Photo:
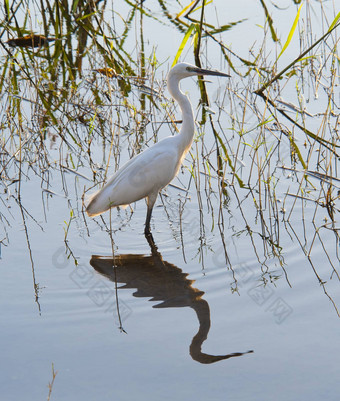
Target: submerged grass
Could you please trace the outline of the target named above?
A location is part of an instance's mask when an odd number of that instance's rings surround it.
[[[172,216],[173,203],[162,198],[175,238],[179,238],[185,256],[184,244],[189,237],[199,242],[198,257],[204,267],[205,253],[214,252],[209,245],[210,235],[219,236],[226,267],[237,269],[237,262],[230,255],[230,243],[225,238],[232,216],[239,216],[239,227],[232,225],[232,241],[241,236],[246,238],[260,267],[263,283],[275,282],[277,275],[272,273],[279,268],[286,278],[284,238],[297,242],[328,297],[326,280],[321,277],[313,259],[313,248],[321,245],[332,275],[338,279],[339,245],[339,192],[338,167],[340,150],[339,125],[339,13],[335,8],[332,19],[310,1],[295,10],[289,33],[281,34],[271,15],[274,11],[265,1],[258,1],[263,13],[262,41],[251,45],[246,55],[227,44],[233,42],[237,49],[238,35],[230,39],[233,30],[240,31],[248,19],[228,21],[219,14],[219,22],[213,22],[214,3],[194,1],[182,7],[160,0],[151,6],[143,2],[120,1],[119,6],[112,2],[79,1],[45,2],[35,3],[37,17],[33,17],[23,2],[7,2],[3,10],[0,38],[1,42],[0,90],[2,98],[0,113],[1,139],[1,202],[4,207],[0,213],[2,225],[1,244],[8,245],[7,229],[12,218],[9,207],[14,199],[20,207],[29,253],[30,244],[27,220],[35,219],[25,207],[26,199],[22,196],[21,186],[34,177],[39,180],[43,199],[57,194],[51,175],[60,174],[62,186],[61,195],[69,202],[71,214],[65,228],[65,242],[69,243],[71,221],[82,220],[87,228],[82,202],[84,189],[105,181],[110,169],[117,169],[124,161],[157,141],[164,127],[176,135],[179,124],[176,107],[166,96],[162,79],[168,67],[157,56],[156,38],[145,37],[145,25],[149,23],[165,25],[179,35],[178,50],[168,61],[193,58],[198,66],[218,67],[215,60],[220,61],[220,69],[230,68],[234,76],[227,85],[219,87],[212,96],[206,81],[199,79],[200,104],[195,148],[184,162],[188,172],[175,187],[177,203]],[[34,47],[9,47],[5,41],[33,34],[56,40]],[[187,214],[188,195],[192,190],[198,198],[198,219],[193,219],[193,212]],[[77,207],[69,198],[68,173],[77,179]],[[310,16],[317,11],[324,24],[323,32],[314,32]],[[293,44],[298,41],[302,48],[291,58]],[[34,278],[34,287],[38,303],[39,287]],[[109,229],[110,225],[99,219],[96,223]],[[198,225],[198,232],[189,224],[188,219]],[[237,274],[232,288],[237,291]],[[282,45],[279,36],[288,37]],[[131,37],[135,45],[131,52]]]

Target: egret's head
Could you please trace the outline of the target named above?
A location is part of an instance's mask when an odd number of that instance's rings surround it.
[[[215,76],[230,77],[230,75],[218,71],[214,71],[200,68],[190,64],[186,63],[178,63],[171,69],[169,73],[169,77],[172,76],[176,77],[179,80],[188,77],[200,75],[208,75]]]

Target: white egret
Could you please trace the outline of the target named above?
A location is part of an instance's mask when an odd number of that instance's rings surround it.
[[[167,137],[129,160],[123,167],[119,169],[99,191],[92,195],[86,208],[87,214],[92,217],[100,214],[114,207],[127,205],[143,198],[147,198],[147,213],[145,225],[145,235],[150,235],[150,222],[152,210],[160,190],[170,183],[177,174],[184,158],[191,147],[194,135],[194,117],[192,107],[188,98],[180,89],[179,82],[185,78],[198,75],[208,75],[229,77],[229,75],[221,72],[202,69],[186,63],[179,63],[170,70],[167,79],[167,84],[170,94],[179,104],[182,114],[182,126],[178,135]]]

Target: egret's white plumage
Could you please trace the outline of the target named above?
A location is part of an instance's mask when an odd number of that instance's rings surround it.
[[[147,197],[147,214],[145,226],[145,234],[150,234],[150,220],[153,207],[159,191],[171,182],[178,172],[183,159],[191,147],[194,135],[194,118],[191,104],[187,96],[180,91],[179,83],[181,79],[196,75],[212,75],[228,77],[229,75],[215,71],[205,70],[186,63],[180,63],[171,69],[168,75],[167,82],[168,89],[171,95],[178,103],[182,112],[182,126],[179,134],[164,139],[132,158],[110,178],[103,188],[92,195],[86,208],[87,214],[92,217],[100,214],[113,207],[126,205]]]

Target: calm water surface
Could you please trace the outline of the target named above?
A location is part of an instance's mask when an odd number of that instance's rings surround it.
[[[88,239],[81,238],[81,230],[72,236],[72,250],[79,259],[78,268],[65,255],[65,246],[62,239],[59,215],[67,213],[56,196],[49,202],[48,225],[43,233],[32,226],[32,252],[35,259],[37,280],[40,286],[40,314],[34,298],[30,265],[25,247],[25,235],[20,225],[12,227],[10,247],[3,249],[1,291],[2,319],[2,365],[5,369],[1,379],[1,390],[6,400],[15,400],[26,394],[26,399],[44,399],[51,376],[51,362],[58,372],[53,392],[55,399],[96,399],[100,393],[101,399],[191,399],[238,399],[251,400],[275,398],[281,400],[336,398],[339,390],[337,359],[340,349],[338,342],[339,321],[329,300],[323,293],[309,264],[302,258],[297,246],[287,241],[284,261],[292,288],[278,270],[281,278],[265,287],[260,286],[258,261],[247,257],[247,242],[240,238],[226,246],[234,263],[239,280],[239,294],[229,291],[234,277],[223,265],[220,245],[215,237],[209,237],[211,251],[204,254],[204,268],[197,255],[198,241],[187,239],[184,259],[180,244],[173,238],[163,208],[156,208],[154,218],[154,234],[160,249],[153,254],[141,232],[144,218],[144,207],[138,206],[128,226],[116,234],[116,274],[109,259],[113,257],[107,233],[97,231]],[[124,333],[119,330],[114,274],[120,288],[118,292],[119,307]],[[251,351],[255,352],[218,361],[213,356]],[[322,251],[320,255],[318,267],[322,270]]]

